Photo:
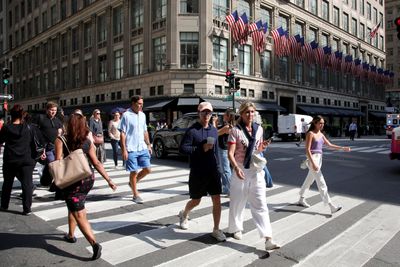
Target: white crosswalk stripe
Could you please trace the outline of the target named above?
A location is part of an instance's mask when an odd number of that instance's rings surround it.
[[[236,240],[230,237],[223,243],[213,242],[210,236],[212,229],[212,203],[210,197],[203,198],[199,206],[191,213],[188,230],[180,230],[178,223],[178,213],[184,206],[188,199],[188,168],[175,168],[160,164],[152,166],[153,172],[140,182],[138,187],[145,202],[142,206],[132,202],[132,194],[128,184],[128,173],[124,170],[112,168],[113,162],[107,161],[105,166],[110,176],[118,186],[118,190],[114,193],[107,187],[107,183],[96,173],[96,181],[85,205],[92,228],[103,248],[102,259],[113,265],[142,266],[244,266],[257,262],[264,253],[264,241],[259,235],[251,219],[251,212],[247,207],[244,212],[245,228],[242,240]],[[297,206],[299,189],[282,184],[275,184],[274,188],[267,190],[267,201],[270,211],[274,240],[281,245],[282,249],[271,253],[271,259],[264,259],[267,266],[269,260],[273,260],[273,255],[295,250],[298,242],[318,237],[320,231],[330,231],[331,237],[320,243],[307,254],[297,253],[298,266],[362,266],[383,248],[400,230],[400,221],[398,217],[400,207],[389,204],[383,204],[370,207],[366,200],[344,195],[332,195],[332,202],[342,204],[344,209],[330,217],[329,208],[321,202],[318,191],[312,190],[306,195],[312,205],[306,209]],[[67,210],[63,201],[55,201],[52,193],[43,188],[37,188],[32,208],[34,214],[62,232],[68,231],[67,218]],[[220,198],[223,206],[220,227],[226,231],[228,224],[229,198]],[[87,242],[78,228],[75,233],[80,242]],[[347,220],[355,214],[360,214],[358,220]],[[39,179],[36,172],[34,178],[37,184]],[[334,228],[340,221],[344,226]],[[14,187],[20,186],[16,181]],[[92,251],[91,247],[87,247],[88,251]]]

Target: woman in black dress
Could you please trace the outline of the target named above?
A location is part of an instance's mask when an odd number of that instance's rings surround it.
[[[69,233],[65,235],[64,239],[68,242],[75,243],[76,239],[74,233],[77,225],[81,231],[93,248],[93,253],[92,260],[98,259],[101,255],[101,245],[97,243],[89,222],[86,215],[85,202],[87,195],[93,186],[95,178],[93,171],[92,175],[62,190],[68,210],[68,217]],[[108,183],[109,187],[114,190],[118,187],[114,184],[111,180],[96,156],[95,148],[91,141],[87,138],[89,131],[86,125],[86,119],[80,112],[76,112],[71,115],[67,125],[66,136],[65,136],[69,150],[73,151],[81,148],[87,156],[89,161]],[[55,155],[57,161],[64,156],[68,155],[68,151],[59,136],[55,142]]]

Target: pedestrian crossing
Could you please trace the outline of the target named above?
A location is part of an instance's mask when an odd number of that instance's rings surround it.
[[[389,144],[387,140],[383,140],[386,141],[382,144],[378,145],[363,146],[359,146],[351,144],[349,145],[348,142],[344,143],[339,145],[342,145],[348,146],[351,148],[351,152],[364,153],[373,153],[387,155],[391,152],[390,149],[390,142]],[[304,143],[299,147],[296,146],[295,143],[291,142],[274,142],[268,147],[273,148],[277,148],[292,149],[302,151],[304,150]],[[337,153],[338,151],[331,150],[330,152],[327,148],[326,153]],[[337,141],[335,141],[335,144],[339,144]]]
[[[113,168],[111,161],[105,163],[106,169],[118,188],[114,193],[97,173],[94,186],[87,199],[86,206],[90,222],[97,239],[103,246],[102,260],[114,266],[245,266],[249,265],[274,266],[362,266],[372,259],[400,231],[400,207],[389,204],[381,204],[345,195],[332,195],[333,202],[342,205],[343,209],[331,217],[328,207],[322,203],[318,191],[312,189],[306,197],[312,207],[304,208],[297,206],[299,188],[277,183],[267,191],[267,202],[269,207],[274,239],[282,248],[269,254],[263,250],[264,242],[260,237],[251,218],[251,211],[246,207],[244,214],[244,231],[242,240],[236,240],[229,236],[226,242],[219,243],[211,237],[212,225],[212,203],[210,197],[203,198],[199,206],[190,214],[189,229],[184,231],[179,228],[177,214],[184,206],[188,199],[188,168],[178,168],[164,165],[161,160],[152,166],[153,172],[137,185],[145,202],[141,204],[132,203],[132,195],[128,184],[128,173],[123,170]],[[33,214],[61,232],[67,232],[67,210],[63,201],[55,201],[52,193],[43,188],[38,188],[32,206]],[[229,198],[222,197],[221,202],[223,207],[220,226],[226,231],[228,224]],[[75,234],[79,242],[87,242],[78,228]],[[34,177],[35,183],[39,184],[39,177],[36,171]],[[88,254],[93,250],[87,246]],[[14,187],[18,188],[19,184],[15,182]],[[14,195],[21,192],[15,189]]]

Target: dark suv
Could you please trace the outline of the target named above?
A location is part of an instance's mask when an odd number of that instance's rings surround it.
[[[179,147],[183,136],[187,129],[197,121],[199,117],[197,112],[193,112],[191,113],[185,113],[182,117],[178,119],[173,122],[171,128],[167,129],[162,129],[155,132],[153,139],[153,149],[154,153],[157,158],[163,158],[171,153],[175,154],[179,154]],[[218,115],[220,124],[222,121],[223,113],[212,113]]]

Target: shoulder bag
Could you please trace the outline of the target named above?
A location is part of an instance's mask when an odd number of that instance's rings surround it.
[[[66,143],[65,137],[61,136],[60,138],[67,149],[69,153],[67,156],[62,159],[53,161],[54,162],[49,163],[49,170],[54,180],[55,185],[59,188],[63,189],[83,179],[92,175],[92,171],[89,165],[88,159],[82,149],[77,149],[71,152],[68,147]]]
[[[99,135],[99,136],[95,134],[92,135],[93,137],[94,144],[102,144],[104,143],[104,139],[103,135]]]

